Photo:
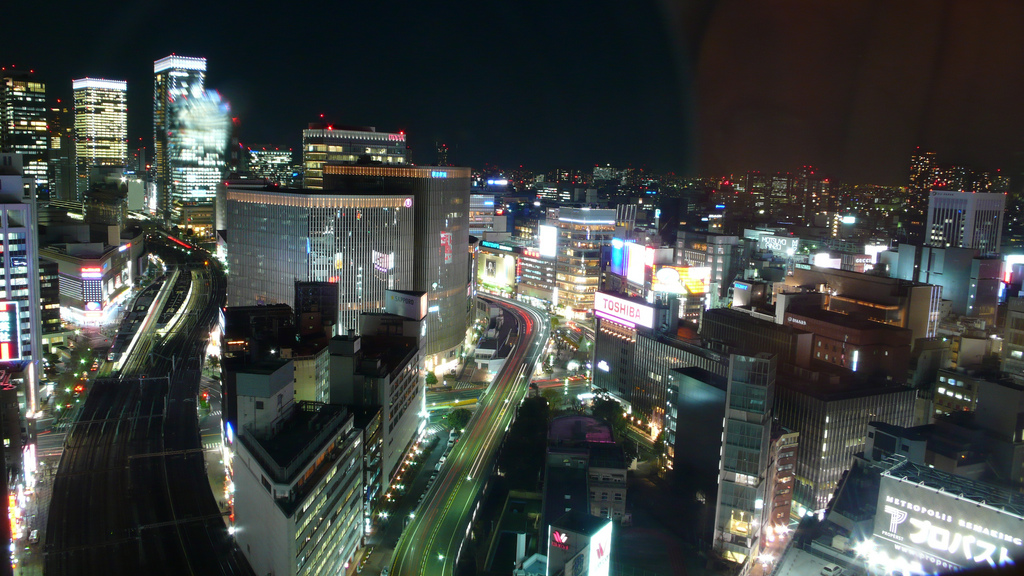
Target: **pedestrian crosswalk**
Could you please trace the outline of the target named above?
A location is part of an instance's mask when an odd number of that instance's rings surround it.
[[[451,388],[453,390],[463,390],[479,388],[483,386],[483,383],[467,382],[460,382],[455,383]]]
[[[221,414],[221,410],[214,410],[209,413],[209,416],[212,417],[220,416]]]
[[[222,443],[219,441],[212,442],[206,442],[203,444],[204,450],[220,450],[222,447]]]

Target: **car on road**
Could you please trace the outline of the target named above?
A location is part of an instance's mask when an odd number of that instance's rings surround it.
[[[38,529],[34,529],[30,532],[29,541],[32,544],[38,543],[39,541],[38,533]]]

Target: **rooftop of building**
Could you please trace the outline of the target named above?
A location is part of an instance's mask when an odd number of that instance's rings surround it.
[[[590,537],[594,536],[598,532],[610,523],[611,519],[594,516],[587,513],[573,510],[566,513],[550,524],[551,526],[563,529]]]
[[[611,426],[602,419],[583,415],[568,415],[553,419],[549,427],[548,437],[549,441],[562,442],[614,443],[614,438]]]
[[[907,462],[901,462],[881,474],[900,481],[928,487],[977,504],[991,507],[1024,519],[1024,494],[937,470],[931,467]]]
[[[291,360],[278,358],[265,358],[255,362],[246,362],[238,365],[234,372],[239,373],[266,375],[272,374],[287,364]]]
[[[406,365],[411,355],[415,354],[418,349],[416,339],[412,337],[390,336],[361,336],[360,352],[361,356],[361,361],[355,372],[360,375],[380,378],[390,374]]]
[[[621,469],[625,470],[627,466],[626,458],[623,449],[617,444],[602,444],[589,444],[589,459],[588,466],[591,467]]]
[[[801,372],[799,368],[788,366],[796,371],[780,370],[777,376],[776,383],[779,388],[792,390],[819,400],[830,402],[865,397],[902,393],[914,390],[881,377],[850,372],[840,368],[831,366],[823,367],[837,369],[841,372],[825,373],[826,377],[815,379],[808,378],[806,374],[812,372],[805,370]]]
[[[843,327],[851,330],[899,333],[912,333],[909,329],[899,327],[872,321],[865,318],[823,309],[819,307],[803,306],[795,306],[786,311],[787,316],[793,315],[800,316]]]
[[[273,462],[261,462],[266,472],[278,483],[287,483],[292,481],[299,471],[305,469],[309,457],[323,448],[341,428],[349,412],[345,406],[310,402],[300,402],[280,424],[275,433],[253,435],[248,433],[242,436],[256,441],[264,453],[271,458]]]
[[[878,430],[887,434],[911,441],[925,441],[931,436],[931,432],[933,428],[931,425],[925,425],[908,428],[879,421],[871,421],[868,424]]]

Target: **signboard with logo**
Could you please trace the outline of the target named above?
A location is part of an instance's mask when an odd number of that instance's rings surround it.
[[[385,290],[385,312],[415,320],[419,320],[426,316],[427,312],[427,297],[426,293],[409,293],[389,290]]]
[[[608,576],[610,571],[610,555],[612,536],[612,528],[613,524],[609,521],[605,526],[600,529],[597,533],[591,536],[589,546],[589,565],[587,574],[590,576]]]
[[[594,314],[600,317],[606,318],[632,326],[640,326],[653,329],[654,319],[654,309],[649,306],[601,292],[596,292],[595,297]]]
[[[4,362],[17,360],[21,360],[21,336],[19,312],[19,307],[17,301],[5,301],[0,303],[0,361]]]
[[[904,565],[913,571],[927,573],[956,571],[987,566],[996,567],[1007,565],[1024,560],[1024,519],[1007,511],[962,497],[954,490],[944,491],[882,474],[874,527],[874,540],[886,563]]]
[[[775,253],[791,254],[796,251],[799,243],[799,239],[794,237],[777,236],[767,235],[763,235],[758,238],[758,247],[762,250],[769,250]]]

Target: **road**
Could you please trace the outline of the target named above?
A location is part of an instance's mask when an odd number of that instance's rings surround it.
[[[207,479],[196,409],[205,340],[224,303],[224,276],[217,268],[203,266],[204,255],[183,253],[166,247],[157,249],[168,264],[191,276],[193,290],[186,304],[188,310],[162,340],[155,339],[151,322],[118,374],[96,381],[76,422],[68,433],[65,451],[55,478],[45,541],[45,573],[54,575],[89,574],[252,574],[229,536]]]
[[[519,321],[520,339],[488,390],[481,398],[479,406],[415,516],[411,518],[394,552],[390,573],[394,576],[412,576],[416,575],[449,576],[453,574],[456,561],[466,538],[479,495],[491,473],[494,460],[517,409],[525,395],[530,378],[539,362],[550,335],[550,322],[546,313],[513,301],[488,296],[484,298],[493,302],[516,317]]]

